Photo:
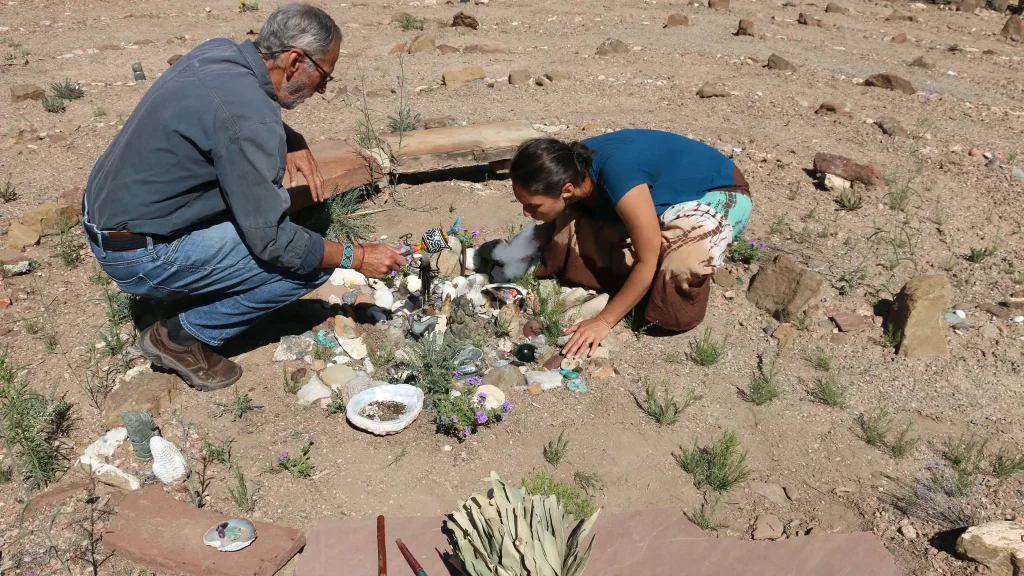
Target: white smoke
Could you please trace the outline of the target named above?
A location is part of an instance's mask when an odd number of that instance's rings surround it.
[[[509,241],[504,241],[494,248],[491,258],[498,264],[492,272],[493,279],[499,282],[512,280],[522,276],[534,262],[539,253],[539,241],[535,232],[536,225],[530,224]]]

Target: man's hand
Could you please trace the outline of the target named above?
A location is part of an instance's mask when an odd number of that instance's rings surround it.
[[[324,180],[317,163],[311,152],[307,148],[286,153],[286,180],[283,184],[286,189],[296,185],[296,174],[301,172],[309,186],[311,195],[315,202],[321,202],[327,199],[331,194],[325,193],[323,184]]]
[[[359,246],[362,250],[362,257],[356,270],[371,278],[382,278],[392,271],[396,271],[402,266],[406,264],[406,258],[399,249],[383,244],[364,244]]]
[[[592,319],[580,322],[565,330],[565,334],[572,334],[570,340],[562,349],[564,355],[568,358],[577,358],[585,354],[592,353],[596,351],[600,343],[610,334],[611,327],[599,316]]]

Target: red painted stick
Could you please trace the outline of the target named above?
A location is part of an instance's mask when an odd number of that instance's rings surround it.
[[[386,544],[385,533],[385,520],[383,515],[379,515],[377,518],[377,534],[378,556],[378,568],[379,576],[387,576]]]
[[[417,561],[413,555],[406,546],[399,538],[396,542],[405,559],[416,576],[428,576],[421,566]]]

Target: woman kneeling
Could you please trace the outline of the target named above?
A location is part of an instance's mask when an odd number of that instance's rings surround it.
[[[562,282],[615,294],[601,313],[566,330],[574,335],[562,351],[571,358],[596,348],[613,326],[642,301],[646,300],[645,320],[671,331],[685,331],[704,321],[713,273],[722,263],[726,248],[741,234],[752,212],[749,185],[730,159],[712,147],[676,134],[656,130],[632,129],[608,133],[570,144],[548,138],[530,140],[520,147],[510,165],[513,190],[526,216],[545,223],[537,228],[544,247],[537,277],[558,277]]]

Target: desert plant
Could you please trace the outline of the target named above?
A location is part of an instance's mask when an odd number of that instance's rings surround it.
[[[452,374],[456,367],[455,358],[457,350],[446,332],[439,337],[428,337],[410,345],[411,358],[410,366],[417,375],[417,384],[423,391],[432,404],[438,399],[449,396],[453,383]]]
[[[62,113],[67,109],[63,99],[54,95],[46,95],[41,99],[41,103],[45,111],[51,113]]]
[[[947,461],[957,474],[957,480],[961,485],[973,486],[975,478],[982,468],[987,455],[988,439],[980,436],[973,432],[962,433],[955,438],[948,438],[944,441],[941,453],[942,457]]]
[[[132,317],[132,301],[129,295],[117,289],[111,289],[105,286],[104,293],[108,316],[112,323],[118,328],[131,321]]]
[[[764,250],[767,246],[766,242],[757,240],[748,240],[741,235],[735,239],[728,249],[729,258],[733,261],[745,264],[752,264],[760,260],[764,254]]]
[[[18,194],[14,185],[10,180],[6,180],[2,186],[0,186],[0,201],[6,204],[15,200],[18,198]]]
[[[254,404],[248,392],[241,393],[236,388],[233,392],[232,400],[228,403],[214,402],[214,405],[222,409],[218,416],[223,416],[231,413],[233,421],[241,419],[245,414],[263,407]]]
[[[572,484],[560,481],[541,471],[535,471],[521,482],[522,488],[532,495],[553,496],[571,517],[580,520],[588,517],[594,513],[595,509],[594,503],[585,491]]]
[[[397,21],[398,26],[404,31],[417,30],[423,31],[426,19],[417,18],[410,14],[405,13],[400,15]]]
[[[491,335],[495,338],[501,338],[509,336],[511,334],[512,326],[512,320],[505,315],[499,314],[493,318],[489,324]]]
[[[645,392],[646,397],[644,403],[634,394],[634,399],[639,407],[654,421],[663,426],[675,424],[685,410],[701,397],[694,392],[690,391],[681,406],[665,385],[663,395],[659,394],[655,385],[649,382],[646,387]]]
[[[739,440],[733,431],[726,431],[721,438],[709,446],[701,447],[694,446],[692,450],[683,448],[675,457],[681,468],[692,476],[694,485],[699,489],[708,486],[719,492],[727,491],[734,485],[748,478],[751,470],[746,465],[747,451],[739,453]]]
[[[228,486],[229,495],[236,506],[239,510],[247,514],[251,514],[255,510],[256,506],[255,490],[251,490],[240,468],[237,465],[233,467],[233,473],[235,481],[235,487]]]
[[[51,354],[55,353],[59,344],[58,338],[55,332],[49,332],[43,336],[43,340],[44,350],[47,354]]]
[[[468,576],[520,575],[537,574],[568,576],[581,576],[586,568],[596,537],[581,552],[580,547],[596,521],[599,510],[580,523],[567,535],[566,526],[569,521],[563,503],[553,496],[542,496],[510,486],[493,476],[491,496],[475,495],[463,502],[445,523],[450,544],[454,550],[449,560]]]
[[[969,253],[967,254],[966,258],[969,262],[977,264],[985,260],[988,256],[992,255],[995,251],[989,247],[984,247],[980,248],[971,248]]]
[[[842,210],[847,211],[854,211],[863,207],[864,201],[863,194],[858,190],[853,188],[849,188],[841,191],[837,199],[837,203]]]
[[[464,440],[484,427],[489,427],[502,421],[512,412],[512,403],[506,400],[498,409],[486,408],[486,394],[473,395],[464,393],[455,397],[438,397],[435,403],[437,431],[459,439]]]
[[[27,383],[15,376],[4,376],[0,386],[0,430],[20,469],[32,486],[39,487],[50,483],[67,467],[69,447],[64,439],[68,437],[73,423],[73,405],[62,397],[47,397],[29,388]],[[6,373],[9,360],[5,351],[0,356],[0,371]]]
[[[80,85],[76,82],[74,82],[69,79],[65,79],[64,81],[51,84],[51,93],[56,97],[63,100],[74,100],[82,98],[84,95],[84,91]]]
[[[884,345],[897,350],[902,342],[903,335],[901,330],[892,323],[888,323],[884,326],[882,341]]]
[[[759,356],[757,373],[751,379],[749,385],[749,389],[744,395],[747,400],[758,406],[763,405],[781,396],[782,390],[778,382],[778,378],[779,370],[777,364],[777,358],[772,359],[766,367],[763,356]]]
[[[972,492],[971,487],[964,488],[954,477],[933,471],[929,474],[918,476],[909,485],[897,482],[898,487],[894,494],[889,494],[890,503],[901,513],[936,526],[939,531],[952,530],[974,525],[980,522],[984,506]]]
[[[1024,470],[1024,452],[1003,445],[994,456],[991,463],[991,474],[996,477],[1001,479],[1005,479],[1023,470]]]
[[[564,331],[564,320],[565,312],[569,309],[561,297],[560,287],[556,281],[538,283],[536,291],[538,304],[535,316],[540,323],[545,337],[552,341],[556,340],[562,336]]]
[[[600,478],[597,474],[578,471],[573,473],[573,480],[577,487],[589,494],[594,490],[599,489],[602,485]]]
[[[907,422],[890,442],[888,446],[890,454],[895,458],[899,459],[909,455],[920,442],[920,438],[912,433],[913,426],[912,422]]]
[[[834,360],[833,356],[827,353],[823,349],[818,348],[811,354],[810,359],[812,366],[818,370],[825,372],[831,372],[834,367]]]
[[[301,449],[300,455],[294,457],[287,452],[278,455],[277,468],[288,472],[298,478],[307,478],[313,475],[314,466],[309,456],[311,448],[313,444],[312,435],[309,435]]]
[[[227,465],[231,463],[231,440],[222,444],[214,444],[204,439],[202,449],[206,456],[211,461]]]
[[[396,133],[400,133],[412,131],[416,129],[421,120],[421,114],[412,111],[410,107],[403,107],[399,109],[397,116],[388,116],[388,127],[391,132]]]
[[[858,418],[858,424],[861,430],[865,442],[872,446],[881,448],[886,445],[892,424],[892,417],[883,409],[877,409],[867,413],[862,413]]]
[[[112,357],[119,355],[126,349],[127,344],[122,338],[120,333],[114,325],[108,323],[100,334],[104,349],[109,356]]]
[[[727,342],[727,336],[719,341],[712,338],[712,331],[710,326],[706,327],[702,336],[690,342],[690,358],[695,364],[706,367],[713,365],[719,361],[724,355]]]
[[[256,0],[239,0],[239,11],[242,12],[259,11],[259,5]]]
[[[332,359],[334,347],[323,344],[317,339],[314,339],[312,350],[312,356],[314,360],[328,361]]]
[[[564,439],[565,430],[563,429],[559,436],[556,440],[549,441],[543,450],[544,459],[553,466],[557,467],[563,458],[567,449],[568,441]]]
[[[329,415],[344,414],[346,411],[347,406],[340,389],[334,389],[332,393],[330,400],[326,408]]]
[[[709,501],[705,500],[700,507],[695,509],[694,511],[687,515],[690,521],[706,532],[716,532],[721,526],[717,521],[716,514],[717,500]]]
[[[837,374],[831,373],[823,376],[819,376],[814,379],[814,384],[809,393],[813,398],[821,403],[831,407],[838,408],[844,407],[847,402],[847,395],[846,388]]]
[[[372,364],[377,368],[386,368],[395,363],[395,351],[389,343],[385,341],[370,347],[368,351],[368,356]]]

